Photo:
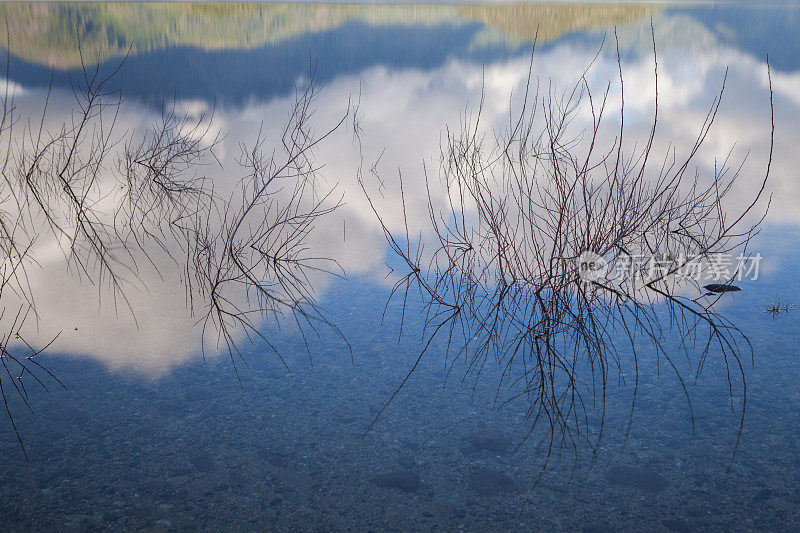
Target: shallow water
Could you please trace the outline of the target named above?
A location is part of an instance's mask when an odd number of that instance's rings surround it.
[[[308,236],[311,250],[337,260],[347,276],[312,279],[320,307],[346,340],[324,326],[304,339],[290,322],[265,321],[261,329],[284,361],[261,341],[242,343],[243,359],[210,349],[203,358],[194,315],[189,312],[178,272],[141,270],[130,303],[139,323],[62,265],[59,254],[44,255],[30,282],[39,299],[39,344],[61,332],[42,363],[67,386],[29,387],[31,415],[17,396],[7,395],[29,459],[6,420],[0,432],[0,524],[4,530],[351,530],[356,531],[471,530],[670,531],[796,530],[800,519],[799,308],[773,315],[763,309],[777,299],[786,305],[800,301],[795,269],[800,233],[798,163],[800,65],[794,52],[800,11],[789,5],[757,7],[673,5],[480,7],[163,6],[42,7],[3,5],[11,34],[9,72],[19,113],[35,117],[52,79],[51,108],[65,116],[71,105],[70,80],[82,76],[79,57],[59,16],[80,17],[83,49],[107,70],[134,46],[115,80],[126,96],[117,120],[123,132],[146,128],[172,98],[191,113],[212,110],[224,137],[217,154],[224,164],[235,159],[237,146],[263,132],[275,139],[286,118],[296,87],[313,75],[323,87],[314,118],[322,132],[358,100],[362,132],[360,145],[346,127],[315,151],[326,185],[337,185],[345,203]],[[713,351],[696,380],[697,351],[682,355],[675,337],[664,340],[684,379],[694,414],[675,374],[645,348],[640,351],[635,407],[632,411],[634,363],[628,358],[610,375],[604,412],[599,402],[587,407],[589,437],[603,435],[597,448],[582,444],[547,455],[543,432],[524,440],[530,426],[523,400],[499,408],[495,397],[498,372],[490,363],[477,381],[446,369],[444,340],[436,341],[390,406],[369,426],[411,368],[423,346],[420,301],[411,294],[400,333],[401,301],[388,299],[387,262],[397,267],[355,177],[361,160],[379,161],[387,182],[402,171],[413,232],[422,230],[426,196],[421,165],[438,162],[440,133],[485,95],[484,113],[489,124],[502,123],[512,107],[508,99],[526,80],[533,35],[540,29],[533,69],[543,86],[573,84],[601,50],[586,79],[600,90],[618,75],[613,33],[616,26],[626,86],[625,119],[634,136],[646,135],[652,113],[652,18],[658,56],[661,147],[691,142],[727,71],[724,101],[700,164],[708,166],[737,142],[734,155],[750,153],[731,210],[745,205],[760,185],[770,129],[766,55],[770,58],[775,110],[775,152],[768,190],[772,197],[763,229],[748,247],[764,256],[758,279],[741,281],[742,291],[723,295],[719,308],[748,336],[754,350],[742,358],[747,391]],[[400,472],[403,488],[381,487],[375,477]],[[224,191],[230,177],[212,165],[205,171]],[[381,202],[396,207],[400,198],[390,182]],[[145,23],[151,15],[170,24]]]

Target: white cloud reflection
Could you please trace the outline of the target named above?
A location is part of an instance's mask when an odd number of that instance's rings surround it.
[[[480,100],[482,83],[485,78],[483,118],[487,132],[508,122],[510,92],[520,95],[526,79],[530,57],[523,55],[484,66],[454,59],[436,70],[371,68],[355,76],[339,77],[328,84],[317,103],[317,132],[334,123],[346,111],[348,99],[361,93],[362,143],[366,169],[377,159],[387,188],[375,200],[379,208],[390,214],[386,221],[394,231],[404,227],[397,192],[397,174],[402,171],[411,231],[424,229],[428,214],[422,162],[435,179],[442,131],[446,124],[456,129],[467,105],[473,110]],[[26,334],[37,346],[61,331],[53,351],[95,358],[113,369],[156,375],[199,355],[200,336],[195,317],[188,311],[179,271],[166,259],[159,260],[159,273],[145,265],[127,294],[139,325],[134,324],[124,306],[114,306],[102,286],[93,285],[66,269],[62,252],[54,241],[37,242],[38,268],[31,268],[31,288],[36,300],[38,325]],[[769,140],[769,98],[765,63],[730,48],[690,54],[659,52],[659,126],[654,161],[673,143],[682,151],[692,143],[729,67],[724,103],[697,162],[707,170],[735,144],[735,160],[751,151],[736,194],[729,206],[733,212],[743,208],[760,186]],[[349,275],[368,274],[378,279],[384,275],[385,247],[382,232],[356,179],[361,155],[346,127],[315,151],[316,160],[324,164],[322,188],[338,185],[346,203],[315,228],[307,243],[315,255],[335,258]],[[796,147],[800,141],[800,74],[773,73],[776,115],[775,157],[768,191],[774,194],[767,223],[800,225],[800,180],[797,176],[800,158]],[[227,135],[216,152],[224,169],[234,168],[239,144],[252,144],[261,127],[272,140],[278,137],[292,100],[286,97],[236,108],[216,107],[214,126]],[[629,144],[646,138],[652,117],[654,84],[652,56],[646,54],[624,62],[626,134]],[[586,67],[595,50],[563,44],[537,53],[533,66],[542,91],[569,86]],[[606,112],[608,118],[603,135],[610,139],[616,134],[620,97],[615,54],[601,54],[587,76],[596,99],[611,79],[612,84]],[[152,107],[127,101],[121,110],[117,126],[126,131],[144,131],[157,117]],[[40,90],[18,90],[16,100],[19,113],[36,116],[44,96]],[[236,177],[214,166],[203,169],[219,190],[230,190]],[[71,95],[56,93],[51,98],[51,108],[66,109]],[[198,115],[207,110],[204,102],[181,102],[189,112]],[[322,275],[313,280],[317,294],[323,296],[329,279]],[[446,192],[434,188],[434,201],[445,206]],[[590,120],[588,107],[578,113],[578,120]]]

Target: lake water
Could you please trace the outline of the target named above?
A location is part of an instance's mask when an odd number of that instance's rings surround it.
[[[322,4],[10,4],[1,4],[8,46],[7,89],[13,94],[14,128],[4,132],[4,151],[39,145],[80,123],[81,88],[121,67],[101,90],[109,105],[80,149],[91,150],[108,137],[108,155],[96,169],[89,155],[70,166],[100,217],[134,213],[154,228],[168,212],[145,199],[130,210],[114,211],[125,200],[111,184],[123,171],[125,153],[173,107],[183,133],[209,155],[187,162],[183,176],[212,184],[219,197],[238,202],[259,183],[246,157],[260,138],[260,153],[283,155],[280,140],[294,103],[311,79],[316,89],[307,127],[317,139],[332,130],[309,154],[314,190],[302,193],[337,208],[314,219],[296,246],[316,267],[299,275],[299,287],[268,286],[284,302],[295,296],[313,297],[324,321],[297,322],[285,303],[247,319],[254,329],[232,328],[230,351],[206,317],[209,293],[179,239],[147,241],[148,255],[114,249],[118,286],[81,237],[79,220],[68,215],[56,229],[3,193],[3,214],[19,209],[30,251],[24,282],[8,273],[14,257],[4,244],[3,323],[9,353],[28,354],[17,333],[36,351],[56,339],[36,360],[56,377],[41,374],[48,393],[27,375],[22,396],[14,388],[18,371],[11,369],[0,380],[20,439],[5,414],[0,425],[0,529],[12,531],[86,530],[519,531],[794,531],[800,528],[800,314],[800,288],[794,267],[800,262],[800,41],[800,10],[789,3],[704,5],[659,3],[392,6]],[[629,148],[645,146],[653,122],[654,41],[658,66],[658,132],[652,144],[655,171],[674,145],[679,157],[691,148],[725,80],[722,102],[692,168],[708,171],[730,152],[733,170],[744,160],[739,179],[724,205],[730,220],[752,201],[762,184],[770,147],[770,77],[774,110],[774,147],[767,188],[746,220],[749,225],[768,212],[746,252],[761,255],[758,274],[736,282],[743,290],[722,294],[714,308],[740,328],[753,347],[741,349],[741,370],[712,347],[697,377],[702,343],[683,352],[679,336],[664,328],[661,355],[639,340],[635,367],[631,347],[621,343],[600,396],[586,395],[585,435],[548,453],[548,425],[540,420],[533,435],[524,397],[502,405],[497,396],[501,368],[490,359],[479,376],[448,352],[447,337],[437,336],[395,397],[431,334],[419,290],[387,300],[404,266],[389,246],[373,205],[389,231],[431,237],[428,203],[446,208],[449,197],[429,185],[439,179],[442,142],[480,107],[487,140],[518,112],[530,71],[536,106],[546,94],[565,95],[584,77],[597,106],[608,89],[601,141],[614,142],[622,110]],[[233,288],[227,309],[261,309],[262,302]],[[270,217],[292,200],[291,186],[276,189]],[[583,105],[574,116],[575,132],[591,126],[591,109]],[[577,380],[591,391],[592,374],[579,370]],[[33,309],[23,323],[11,322],[19,309]],[[59,174],[45,164],[33,180]],[[624,109],[618,80],[624,76]]]

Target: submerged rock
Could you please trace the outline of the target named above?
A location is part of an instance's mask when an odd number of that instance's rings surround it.
[[[371,480],[378,486],[384,488],[395,488],[407,492],[414,492],[420,487],[420,478],[418,474],[407,470],[400,471],[378,474]]]
[[[727,292],[740,291],[741,289],[740,287],[730,284],[718,284],[714,283],[710,284],[704,286],[704,288],[713,293],[720,293]]]
[[[662,520],[662,525],[667,529],[671,531],[675,531],[681,533],[688,533],[692,531],[691,527],[687,523],[682,520],[678,519],[666,519]]]
[[[287,468],[271,466],[269,469],[270,474],[274,481],[282,483],[290,489],[298,493],[303,494],[307,493],[313,488],[314,484],[312,478],[308,475],[302,472],[291,470]]]
[[[513,479],[505,475],[486,468],[481,467],[475,469],[467,475],[467,484],[469,488],[481,495],[486,496],[491,496],[502,493],[516,490],[517,486]]]
[[[416,461],[413,455],[406,453],[401,453],[397,459],[397,464],[402,468],[406,470],[410,470],[416,466]]]
[[[790,502],[791,503],[800,503],[800,494],[790,494],[785,497],[786,501]]]
[[[773,497],[774,495],[773,491],[771,489],[767,488],[759,491],[754,497],[755,501],[762,501],[767,500]]]
[[[233,471],[230,476],[234,482],[240,485],[252,485],[262,480],[264,476],[262,471],[255,466],[246,464],[241,466]]]
[[[284,467],[284,456],[279,454],[271,453],[267,453],[265,457],[268,463],[273,466],[280,467]]]
[[[615,533],[615,529],[607,523],[603,522],[604,523],[597,523],[584,525],[581,529],[581,533]]]
[[[154,406],[155,411],[160,415],[165,416],[173,416],[183,414],[185,410],[185,406],[181,402],[177,400],[165,400],[158,403]]]
[[[169,528],[161,524],[157,524],[152,526],[146,527],[138,530],[138,533],[167,533],[169,530]]]
[[[269,448],[262,451],[261,455],[271,466],[282,467],[286,466],[287,459],[289,458],[290,453],[289,449],[280,444],[272,444]]]
[[[497,428],[488,427],[482,428],[467,435],[467,440],[472,448],[476,450],[493,452],[494,453],[504,453],[509,448],[510,442],[510,438],[501,430]]]
[[[213,457],[208,454],[201,453],[190,456],[189,460],[192,465],[199,471],[209,473],[216,471],[216,463]]]
[[[636,488],[642,490],[654,492],[664,489],[668,484],[666,479],[659,474],[646,469],[633,466],[622,465],[613,467],[610,469],[606,477],[609,482],[616,485],[621,485]]]

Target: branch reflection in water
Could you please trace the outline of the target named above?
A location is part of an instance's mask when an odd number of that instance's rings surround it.
[[[373,421],[388,407],[427,353],[443,346],[447,376],[461,363],[463,378],[477,384],[489,363],[497,374],[495,401],[501,406],[523,399],[531,429],[518,446],[535,434],[546,450],[542,473],[554,451],[568,448],[576,454],[582,441],[596,451],[601,441],[607,385],[615,377],[624,382],[623,367],[633,361],[632,421],[642,352],[655,354],[655,365],[667,364],[681,383],[693,422],[691,399],[667,334],[677,339],[687,358],[696,353],[694,377],[699,376],[710,354],[720,358],[727,369],[731,408],[734,404],[734,385],[740,384],[746,396],[744,365],[750,348],[746,335],[714,308],[721,296],[704,294],[701,281],[677,276],[691,260],[744,251],[764,218],[759,207],[771,168],[774,121],[771,126],[769,153],[757,190],[740,211],[730,211],[726,200],[740,176],[743,163],[731,161],[731,154],[715,162],[712,174],[703,176],[696,161],[722,102],[725,78],[688,150],[670,145],[662,154],[654,151],[659,115],[658,55],[653,37],[653,112],[648,135],[642,144],[626,143],[625,93],[641,89],[624,84],[624,70],[617,47],[619,110],[617,131],[608,137],[603,134],[612,95],[612,79],[600,94],[593,93],[588,78],[591,65],[575,84],[564,89],[534,77],[537,56],[533,53],[528,77],[504,128],[485,127],[481,119],[485,103],[483,94],[475,110],[467,109],[458,128],[445,130],[436,174],[426,176],[428,224],[418,234],[409,229],[409,213],[401,174],[399,182],[403,227],[398,231],[383,221],[397,218],[397,214],[370,202],[392,252],[402,266],[391,293],[405,306],[408,299],[420,294],[424,307],[424,344],[412,368]],[[587,253],[605,263],[643,254],[670,260],[663,270],[644,279],[613,283],[604,276],[582,276],[579,259]],[[600,405],[601,430],[590,440],[589,416]],[[366,177],[361,184],[370,199],[379,196]],[[381,188],[388,179],[375,170],[371,180]],[[578,126],[580,117],[589,117],[588,129]],[[739,437],[746,408],[742,402]]]
[[[7,396],[12,391],[30,408],[26,384],[32,381],[46,388],[48,379],[60,381],[36,360],[49,344],[25,339],[53,329],[46,319],[61,307],[87,304],[85,295],[53,306],[54,301],[39,293],[41,275],[54,276],[79,294],[94,286],[99,313],[113,312],[140,330],[163,318],[146,312],[146,323],[139,323],[137,309],[142,291],[153,291],[150,280],[160,276],[170,290],[184,290],[185,299],[168,293],[164,303],[185,302],[186,311],[175,313],[161,330],[196,338],[194,324],[200,324],[199,349],[228,352],[234,368],[245,359],[239,343],[259,339],[280,355],[260,328],[265,320],[290,317],[301,332],[324,326],[339,331],[318,309],[313,279],[343,273],[336,261],[309,253],[306,241],[317,219],[336,210],[340,200],[333,189],[322,193],[312,151],[344,124],[350,109],[320,135],[315,135],[310,122],[319,92],[313,77],[296,91],[284,128],[272,138],[262,129],[249,144],[241,143],[235,167],[223,168],[217,153],[224,135],[214,120],[214,110],[180,110],[175,102],[163,104],[160,116],[142,135],[132,130],[118,132],[117,125],[123,109],[122,92],[111,87],[124,61],[108,74],[99,67],[83,67],[83,78],[73,82],[72,103],[58,102],[58,112],[51,112],[52,90],[44,94],[43,110],[36,119],[17,113],[14,87],[7,81],[0,132],[2,136],[4,192],[0,220],[3,266],[0,290],[3,297],[5,335],[2,342],[0,388],[7,414],[21,444]],[[219,183],[202,173],[214,165],[227,179]],[[106,334],[88,340],[106,339],[120,344],[124,339]],[[186,349],[185,343],[176,343],[174,350]],[[164,309],[166,317],[175,309]]]
[[[78,191],[85,217],[101,235],[108,230],[110,267],[104,268],[90,247],[73,251],[71,238],[37,240],[37,264],[62,265],[65,250],[78,255],[72,265],[88,265],[83,281],[97,280],[95,302],[71,275],[50,267],[44,284],[40,268],[28,268],[31,286],[74,287],[73,298],[37,292],[36,308],[69,321],[65,306],[108,307],[112,301],[122,320],[96,320],[72,338],[59,337],[59,350],[93,354],[124,368],[164,370],[188,358],[198,344],[196,323],[211,325],[205,346],[227,349],[238,358],[241,334],[267,341],[256,317],[288,314],[303,324],[329,324],[317,311],[314,299],[331,275],[382,262],[374,237],[386,229],[417,271],[406,280],[437,292],[445,307],[431,307],[434,326],[451,339],[463,338],[462,346],[446,356],[449,369],[459,359],[476,380],[486,362],[495,357],[503,375],[497,388],[500,405],[522,395],[531,398],[530,419],[549,421],[548,450],[585,438],[585,399],[613,378],[613,365],[626,355],[610,336],[611,324],[629,324],[632,336],[657,343],[665,317],[681,316],[687,333],[695,310],[720,326],[725,319],[711,308],[712,301],[686,300],[669,275],[646,288],[651,300],[619,298],[602,286],[575,284],[575,255],[590,249],[610,258],[624,246],[627,251],[716,253],[745,243],[753,226],[746,217],[734,224],[745,229],[740,237],[697,221],[711,221],[729,188],[716,186],[734,181],[720,172],[710,183],[689,180],[702,143],[715,115],[711,114],[690,154],[660,168],[653,158],[660,141],[653,126],[643,151],[622,149],[623,120],[609,129],[607,116],[617,95],[612,83],[602,94],[590,89],[590,71],[567,93],[538,91],[531,83],[522,111],[495,140],[485,137],[505,108],[493,100],[464,122],[460,131],[446,134],[440,168],[444,181],[421,179],[405,190],[405,208],[400,216],[387,210],[401,195],[369,196],[379,217],[374,216],[355,182],[357,160],[349,161],[334,147],[312,141],[309,117],[318,92],[315,87],[246,114],[274,117],[288,106],[293,112],[284,131],[268,120],[264,127],[223,126],[245,116],[226,117],[212,106],[183,102],[167,104],[146,135],[110,134],[108,128],[91,124],[114,139],[103,168],[114,170],[86,181],[96,187]],[[386,129],[373,134],[375,97],[365,89],[363,111],[353,114],[355,129],[364,128],[364,152],[386,139]],[[369,248],[353,259],[323,247],[332,231],[341,233],[343,211],[347,211],[348,247]],[[346,180],[342,195],[331,193],[301,140]],[[104,99],[116,121],[143,127],[135,106],[120,105],[119,94],[105,94]],[[331,102],[346,94],[339,85],[320,109],[331,133],[350,124]],[[137,318],[140,332],[161,338],[154,346],[133,341],[126,315]],[[667,221],[658,212],[683,222],[689,231],[658,237]],[[413,248],[417,228],[433,239],[435,253]],[[666,315],[659,316],[659,289],[676,299]],[[581,387],[578,372],[586,368],[599,379],[590,387]],[[451,115],[430,113],[428,126],[440,127]],[[62,199],[64,217],[77,216],[69,197]],[[481,71],[462,64],[465,85]],[[272,271],[276,248],[290,253]],[[737,332],[726,325],[717,339],[734,339]],[[310,228],[321,214],[337,222]],[[41,122],[58,131],[58,118],[48,116]],[[620,214],[634,203],[636,215],[624,220]],[[700,245],[686,235],[699,236],[698,230],[708,231]],[[494,97],[508,87],[483,87]],[[379,69],[366,75],[387,83]],[[407,144],[387,145],[389,156]],[[439,272],[428,267],[431,257],[440,262]],[[437,214],[426,228],[425,211]],[[666,349],[656,348],[666,362],[671,360]],[[761,196],[761,179],[751,197]],[[517,60],[495,68],[517,67]],[[537,342],[544,365],[538,367]],[[655,181],[649,169],[661,170]],[[285,284],[269,275],[282,274]],[[449,65],[444,76],[460,65]],[[447,324],[448,313],[459,311]],[[740,356],[734,344],[729,353]]]

